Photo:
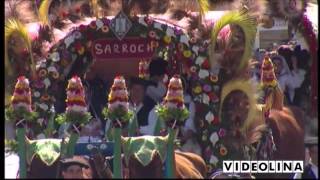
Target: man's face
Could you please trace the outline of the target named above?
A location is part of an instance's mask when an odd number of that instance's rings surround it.
[[[64,179],[81,179],[85,178],[83,176],[82,168],[78,165],[72,165],[70,166],[64,171],[62,173]]]
[[[141,85],[135,84],[131,87],[130,92],[130,97],[134,104],[135,103],[139,103],[143,101],[144,95],[144,91],[145,91],[143,86]]]

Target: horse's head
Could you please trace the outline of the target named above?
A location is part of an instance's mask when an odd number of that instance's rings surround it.
[[[129,171],[129,178],[152,178],[156,177],[159,178],[164,177],[163,170],[164,161],[166,156],[167,150],[166,148],[168,140],[168,136],[164,137],[158,136],[142,136],[138,137],[122,137],[122,144],[125,156],[126,164]]]
[[[152,159],[149,164],[145,166],[138,160],[136,156],[132,155],[130,156],[129,161],[128,167],[129,171],[129,177],[132,178],[162,178],[164,177],[163,170],[163,163],[158,152],[154,151],[153,156],[152,154]]]

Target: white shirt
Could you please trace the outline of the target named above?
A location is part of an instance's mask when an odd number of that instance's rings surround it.
[[[295,89],[300,87],[302,84],[304,80],[304,77],[306,72],[303,70],[299,69],[298,72],[294,71],[290,71],[293,73],[289,74],[289,73],[281,75],[278,77],[277,77],[280,87],[283,92],[287,91],[289,93],[289,97],[291,101],[293,101],[295,94]]]
[[[165,94],[167,89],[166,88],[165,84],[164,84],[160,81],[159,83],[158,81],[157,87],[153,86],[148,86],[146,90],[146,94],[156,102],[160,102]]]
[[[188,107],[189,113],[189,118],[185,121],[185,125],[182,128],[182,133],[184,134],[187,130],[191,130],[195,133],[196,133],[196,129],[194,124],[195,112],[195,105],[190,95],[186,94],[184,97],[185,103],[189,104],[189,109]]]
[[[140,133],[144,135],[153,135],[154,133],[155,128],[158,118],[157,113],[156,115],[155,108],[157,107],[154,107],[150,112],[148,116],[148,125],[145,126],[141,126],[140,129]]]

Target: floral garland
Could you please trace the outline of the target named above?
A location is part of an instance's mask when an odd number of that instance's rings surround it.
[[[167,56],[166,58],[179,63],[184,64],[188,76],[191,81],[192,94],[198,105],[197,112],[202,104],[203,105],[204,114],[199,126],[201,130],[200,138],[204,145],[211,150],[218,138],[222,138],[225,132],[222,127],[218,126],[220,123],[218,115],[220,100],[221,87],[224,83],[224,70],[219,67],[210,72],[210,65],[208,51],[209,41],[202,41],[194,37],[190,37],[180,29],[171,26],[167,24],[162,24],[155,21],[151,18],[147,16],[135,17],[130,17],[133,28],[127,33],[126,37],[138,37],[150,39],[156,49],[159,56]],[[34,106],[41,115],[41,118],[44,122],[48,116],[49,108],[56,100],[55,93],[59,88],[59,83],[69,77],[70,69],[75,62],[82,64],[82,69],[78,69],[77,75],[82,76],[92,62],[91,53],[91,46],[94,41],[103,37],[117,38],[109,28],[111,19],[106,18],[102,18],[91,22],[87,25],[81,25],[75,28],[63,39],[57,44],[51,48],[47,59],[39,63],[37,67],[38,79],[31,83],[31,87],[34,91],[32,95]],[[226,151],[223,147],[220,155],[220,146],[215,147],[219,149],[216,153],[217,157],[210,156],[206,159],[208,163],[214,164],[227,155]],[[108,117],[113,118],[113,115],[105,109],[104,114]],[[120,116],[124,113],[120,109],[113,112]],[[170,57],[165,53],[168,49],[174,53]],[[180,113],[182,117],[186,115],[185,111]],[[177,68],[174,64],[171,69]]]
[[[112,31],[108,28],[112,19],[102,18],[93,21],[87,25],[81,25],[75,28],[63,39],[51,48],[47,58],[39,62],[37,66],[37,70],[38,78],[31,83],[31,87],[33,90],[32,99],[33,103],[33,107],[40,115],[39,120],[46,122],[50,112],[50,106],[56,101],[55,92],[59,90],[60,87],[59,82],[64,81],[69,75],[72,65],[76,62],[82,63],[82,68],[77,73],[80,77],[84,74],[91,63],[93,58],[90,57],[91,51],[91,46],[93,41],[102,37],[116,38]],[[196,57],[201,55],[202,57],[206,56],[204,47],[200,47],[194,40],[185,35],[181,29],[174,28],[169,25],[159,23],[147,16],[140,17],[136,16],[130,18],[132,25],[136,28],[132,28],[127,34],[128,38],[133,36],[150,39],[152,44],[158,49],[158,54],[164,56],[163,50],[167,48],[178,50],[174,53],[176,58],[191,65]]]
[[[312,111],[314,114],[317,110],[317,104],[318,100],[317,98],[318,96],[317,91],[318,93],[317,78],[317,61],[318,55],[317,53],[318,49],[318,45],[316,35],[313,29],[312,24],[312,23],[305,14],[304,14],[302,18],[302,23],[299,24],[298,28],[300,32],[301,32],[309,47],[311,56],[312,58],[311,79],[311,100],[312,106],[311,104],[312,110]]]
[[[276,3],[277,9],[281,16],[283,16],[287,19],[292,20],[296,18],[300,18],[306,10],[308,0],[284,0],[282,1],[273,2]]]

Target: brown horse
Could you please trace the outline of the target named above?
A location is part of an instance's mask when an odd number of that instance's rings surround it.
[[[175,178],[187,178],[198,179],[205,178],[207,173],[205,161],[201,157],[196,154],[192,153],[181,152],[175,151]],[[164,165],[162,162],[158,153],[155,153],[151,162],[151,163],[146,166],[144,166],[133,156],[130,157],[128,168],[129,170],[129,178],[164,178],[164,173],[163,169]]]
[[[153,155],[152,159],[148,165],[144,166],[139,161],[134,155],[130,155],[128,167],[126,164],[124,159],[124,155],[122,158],[123,163],[123,170],[124,178],[164,178],[164,173],[163,169],[164,165],[159,155],[156,151]],[[198,179],[205,178],[207,174],[206,164],[202,158],[196,154],[191,153],[181,152],[175,151],[175,178],[194,178]],[[95,163],[95,166],[100,178],[112,178],[112,173],[109,167],[105,164],[105,160],[100,153],[96,153],[93,157]]]

